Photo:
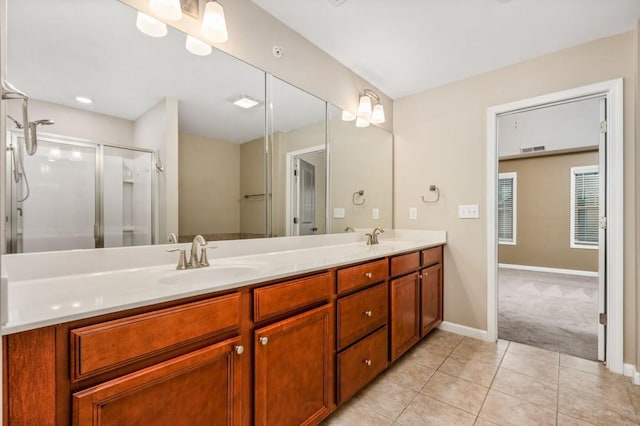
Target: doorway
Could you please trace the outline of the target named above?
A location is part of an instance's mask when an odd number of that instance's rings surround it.
[[[606,282],[608,286],[602,289],[600,310],[606,318],[606,338],[604,338],[605,328],[601,327],[602,341],[601,350],[597,357],[606,360],[607,368],[616,373],[623,373],[622,342],[622,296],[623,252],[622,237],[623,233],[622,154],[622,80],[618,79],[514,102],[489,108],[487,114],[487,209],[488,291],[487,308],[488,338],[495,341],[498,337],[498,280],[499,276],[498,263],[498,218],[501,213],[498,203],[499,184],[498,125],[499,116],[561,104],[582,99],[602,97],[606,103],[603,111],[606,115],[602,125],[606,138],[600,147],[599,165],[601,170],[603,199],[600,204],[606,213],[601,220],[602,228],[598,231],[606,250],[598,250],[599,274],[602,278],[599,288]]]
[[[324,146],[316,146],[288,152],[286,156],[286,197],[285,205],[286,236],[312,235],[324,231],[325,191],[326,178],[325,173],[326,158]]]

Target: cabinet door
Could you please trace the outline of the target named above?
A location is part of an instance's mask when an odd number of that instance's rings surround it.
[[[420,338],[420,284],[417,272],[391,281],[391,357],[392,362],[414,345]]]
[[[80,425],[199,425],[240,425],[241,421],[242,355],[239,336],[175,358],[73,394],[73,425]]]
[[[421,271],[421,336],[424,336],[442,322],[442,282],[441,265],[437,264]]]
[[[315,424],[330,411],[330,390],[333,385],[330,360],[332,355],[331,310],[330,304],[325,306],[312,310],[255,331],[255,425],[289,425]]]

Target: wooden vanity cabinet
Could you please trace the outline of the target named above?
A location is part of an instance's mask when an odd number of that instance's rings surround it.
[[[395,279],[390,282],[391,327],[391,337],[390,354],[392,363],[419,341],[421,336],[420,329],[420,284],[418,272],[414,272]]]
[[[422,264],[425,268],[421,270],[419,275],[421,286],[421,319],[420,323],[421,331],[421,337],[423,337],[440,324],[443,320],[443,289],[442,246],[438,246],[421,252]]]

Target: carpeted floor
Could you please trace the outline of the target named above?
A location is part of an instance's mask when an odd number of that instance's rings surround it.
[[[585,277],[561,274],[517,270],[499,268],[499,307],[498,328],[499,338],[522,343],[591,360],[597,360],[597,337],[598,309],[597,305],[598,281],[597,277]]]

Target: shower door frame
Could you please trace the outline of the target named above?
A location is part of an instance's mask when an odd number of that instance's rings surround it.
[[[104,202],[103,190],[104,186],[104,147],[136,151],[151,154],[150,164],[151,178],[151,244],[156,244],[156,220],[157,180],[155,164],[157,160],[155,150],[108,143],[96,142],[86,139],[42,132],[38,132],[38,140],[65,145],[95,149],[95,210],[94,233],[95,248],[104,248],[104,220],[103,216]],[[18,253],[17,248],[18,239],[17,230],[17,210],[18,206],[16,184],[12,176],[12,171],[15,166],[12,157],[7,156],[6,163],[11,166],[6,168],[6,182],[10,184],[7,193],[11,195],[7,203],[7,225],[5,246],[8,254]],[[22,133],[19,129],[9,129],[7,133],[7,148],[12,145]]]

